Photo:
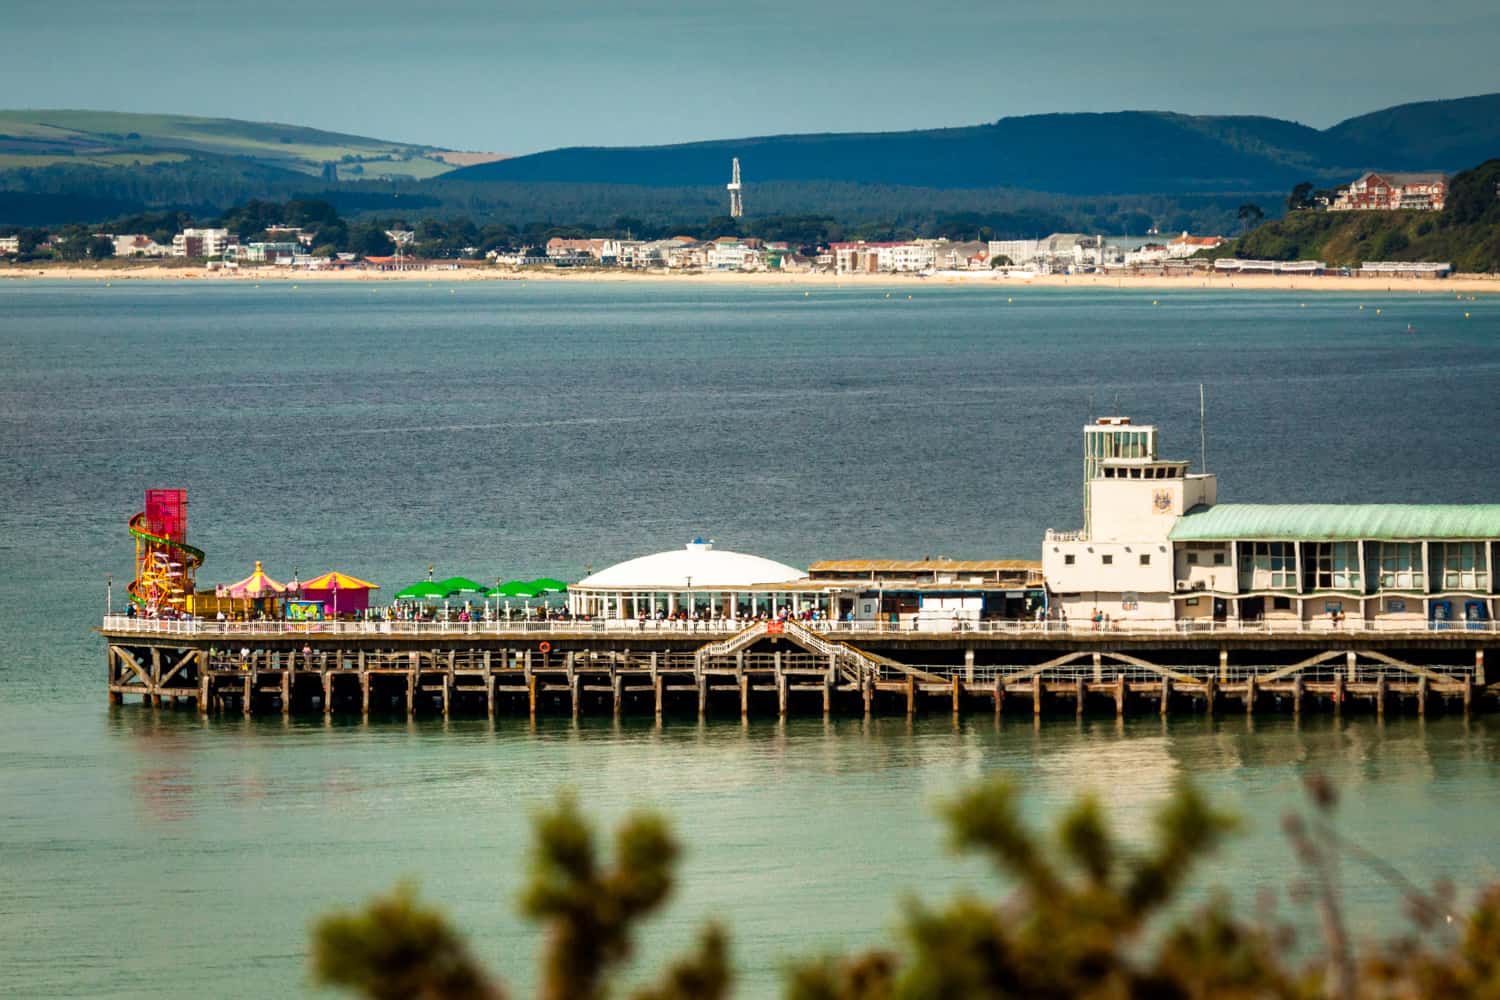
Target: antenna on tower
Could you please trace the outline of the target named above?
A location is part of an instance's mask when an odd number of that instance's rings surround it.
[[[732,161],[732,180],[727,186],[730,198],[729,214],[731,218],[739,218],[743,216],[742,190],[739,160],[736,156]]]
[[[1206,453],[1206,401],[1204,384],[1200,382],[1200,472],[1207,474]]]

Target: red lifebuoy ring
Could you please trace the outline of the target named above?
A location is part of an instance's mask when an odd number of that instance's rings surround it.
[[[552,648],[551,643],[547,641],[541,641],[538,648],[541,653],[545,654],[550,652]]]

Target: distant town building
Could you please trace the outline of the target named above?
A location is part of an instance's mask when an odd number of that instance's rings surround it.
[[[1326,262],[1313,260],[1291,261],[1281,261],[1231,258],[1221,258],[1214,261],[1214,269],[1219,272],[1236,273],[1301,274],[1324,274],[1327,267]]]
[[[269,243],[282,243],[294,240],[304,247],[311,247],[315,234],[307,232],[300,227],[286,226],[269,226],[264,230]]]
[[[17,234],[12,236],[0,236],[0,255],[10,255],[19,254],[20,250],[20,238]]]
[[[688,245],[689,241],[679,239],[665,239],[650,241],[619,241],[619,265],[623,267],[636,268],[667,268],[669,251]]]
[[[566,239],[554,237],[548,240],[546,247],[546,256],[555,263],[616,263],[620,255],[620,242],[613,239]]]
[[[238,249],[234,256],[240,261],[252,263],[271,263],[285,265],[290,265],[294,258],[304,253],[303,245],[296,241],[288,241],[276,242],[261,241],[251,243]]]
[[[1189,257],[1202,250],[1209,249],[1215,249],[1227,242],[1226,238],[1219,236],[1193,236],[1185,231],[1179,236],[1166,243],[1167,257],[1171,259],[1179,259]]]
[[[1446,201],[1447,177],[1440,172],[1409,173],[1385,173],[1367,172],[1348,186],[1339,190],[1327,207],[1331,211],[1370,210],[1410,210],[1441,211]]]
[[[1006,240],[990,241],[988,245],[990,260],[1003,256],[1016,265],[1030,264],[1039,257],[1041,244],[1041,240],[1026,240]]]
[[[708,267],[708,244],[694,242],[678,241],[679,245],[667,251],[666,258],[667,267],[674,269],[702,269]]]
[[[761,263],[761,252],[748,241],[727,237],[722,237],[710,243],[706,249],[705,266],[714,270],[758,270]]]
[[[172,254],[172,248],[157,243],[148,236],[141,234],[118,234],[111,237],[114,247],[114,256],[118,258],[147,258],[164,257]]]
[[[226,228],[188,228],[177,234],[173,239],[171,255],[175,257],[186,257],[193,258],[221,256],[229,246],[238,244],[238,236],[232,236]]]
[[[990,261],[1002,256],[1019,266],[1035,266],[1041,273],[1062,273],[1090,266],[1102,266],[1105,246],[1103,237],[1074,233],[1056,233],[1039,240],[1017,240],[989,241],[988,248]]]
[[[1450,262],[1364,262],[1357,271],[1360,277],[1408,277],[1441,278],[1449,276],[1453,270]]]
[[[989,268],[989,256],[988,242],[978,241],[945,241],[936,241],[932,244],[933,266],[938,269],[947,270],[972,270]]]

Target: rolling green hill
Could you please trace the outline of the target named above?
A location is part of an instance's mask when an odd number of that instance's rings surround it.
[[[65,166],[85,166],[130,169],[207,158],[236,158],[295,173],[322,175],[331,162],[340,179],[427,179],[454,169],[441,158],[448,150],[325,131],[301,126],[186,116],[76,110],[0,110],[0,170]]]
[[[1383,151],[1404,170],[1453,169],[1500,156],[1500,94],[1457,99],[1410,103],[1349,119],[1328,130],[1328,134],[1336,140]],[[1389,169],[1399,169],[1388,163],[1382,165]]]
[[[1375,211],[1334,212],[1301,210],[1260,226],[1236,240],[1203,256],[1282,260],[1318,259],[1332,266],[1356,266],[1367,261],[1450,261],[1456,271],[1470,273],[1500,273],[1500,159],[1494,159],[1452,177],[1447,204],[1442,212],[1403,211],[1397,212]]]
[[[470,167],[444,176],[445,184],[501,181],[670,186],[721,185],[727,180],[731,156],[741,159],[749,204],[753,205],[753,186],[770,182],[833,182],[953,189],[1007,188],[1079,196],[1162,194],[1197,195],[1283,191],[1306,179],[1321,187],[1350,180],[1366,169],[1459,169],[1500,153],[1500,93],[1481,97],[1392,108],[1320,130],[1289,121],[1260,116],[1194,116],[1158,111],[1020,116],[968,127],[881,133],[764,136],[654,147],[560,149]]]

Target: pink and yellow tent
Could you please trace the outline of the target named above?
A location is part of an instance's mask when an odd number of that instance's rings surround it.
[[[282,595],[288,590],[287,586],[272,579],[263,571],[261,562],[257,560],[254,572],[246,578],[233,584],[226,585],[223,589],[224,596],[239,599],[248,599],[255,600]]]
[[[330,571],[305,582],[302,586],[303,597],[308,600],[323,601],[327,612],[331,615],[361,613],[368,609],[371,590],[379,589],[379,585],[336,571]]]

